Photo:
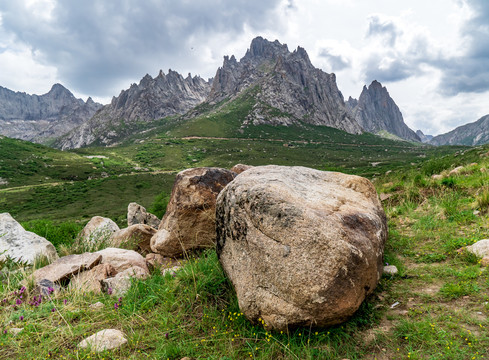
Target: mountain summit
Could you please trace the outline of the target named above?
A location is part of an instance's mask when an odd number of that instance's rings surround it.
[[[306,51],[300,47],[290,53],[287,46],[277,41],[271,42],[261,37],[256,37],[252,42],[244,57],[237,61],[234,56],[225,56],[223,64],[217,71],[210,94],[207,100],[208,104],[215,104],[226,99],[233,99],[241,95],[245,92],[253,90],[255,102],[251,111],[243,122],[243,127],[262,124],[277,125],[287,125],[303,123],[328,126],[356,134],[362,133],[362,128],[349,115],[345,105],[343,97],[336,84],[336,78],[334,74],[328,74],[313,66]]]
[[[419,136],[404,123],[403,117],[398,107],[390,96],[386,88],[379,82],[375,80],[368,87],[364,86],[361,94],[358,100],[350,98],[347,103],[354,118],[362,128],[368,132],[377,134],[380,132],[385,131],[400,138],[411,141],[421,142]]]

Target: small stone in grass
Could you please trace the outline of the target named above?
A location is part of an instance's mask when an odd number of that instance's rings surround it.
[[[389,266],[384,266],[383,271],[384,274],[394,275],[398,274],[398,270],[396,266],[394,265],[387,265]]]

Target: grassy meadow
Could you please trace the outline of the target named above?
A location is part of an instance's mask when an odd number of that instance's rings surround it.
[[[457,249],[489,237],[489,147],[427,147],[380,138],[372,135],[353,136],[325,127],[279,128],[274,132],[266,127],[256,127],[253,134],[232,137],[221,128],[213,129],[211,121],[217,116],[232,122],[219,112],[213,115],[204,115],[189,123],[185,131],[178,127],[114,147],[95,147],[66,152],[0,137],[0,177],[10,182],[0,186],[0,208],[10,213],[28,229],[46,237],[60,250],[77,253],[76,234],[93,215],[103,215],[124,225],[128,202],[135,201],[150,209],[161,209],[169,195],[176,172],[189,167],[214,166],[229,168],[237,163],[295,165],[362,175],[372,180],[382,198],[389,225],[389,235],[385,250],[385,262],[398,266],[399,275],[384,275],[377,288],[350,320],[341,325],[323,329],[303,328],[281,333],[268,331],[266,324],[250,324],[241,313],[232,287],[224,275],[213,250],[190,255],[182,270],[162,276],[159,268],[148,279],[134,282],[129,292],[120,299],[104,294],[81,294],[71,290],[63,291],[37,306],[30,305],[32,286],[28,285],[20,300],[19,291],[27,274],[32,270],[10,262],[4,263],[0,273],[0,359],[211,359],[454,359],[489,359],[489,274],[476,257]],[[125,333],[129,343],[116,350],[95,353],[75,347],[87,336],[105,328],[117,328]],[[89,306],[99,301],[106,306],[95,311]],[[457,166],[465,167],[456,175],[448,175]],[[443,174],[443,179],[433,180],[433,174]],[[24,328],[17,336],[12,328]]]

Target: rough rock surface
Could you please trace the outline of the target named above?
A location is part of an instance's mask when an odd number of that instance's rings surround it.
[[[211,92],[206,102],[212,105],[227,99],[233,99],[246,93],[254,97],[254,106],[243,123],[243,128],[254,125],[266,124],[271,125],[300,125],[304,123],[316,125],[323,125],[332,127],[356,134],[363,133],[362,128],[350,115],[345,106],[344,99],[337,86],[335,74],[328,74],[313,66],[305,50],[300,47],[290,53],[286,44],[282,44],[278,41],[271,42],[261,37],[252,40],[250,47],[243,58],[238,62],[234,56],[225,56],[223,66],[218,69],[214,78]]]
[[[431,135],[425,135],[421,130],[417,130],[416,133],[416,135],[420,138],[423,143],[429,143],[433,138],[433,136]]]
[[[109,264],[101,264],[94,267],[90,270],[82,272],[72,278],[69,285],[71,289],[76,289],[80,291],[87,292],[91,291],[95,293],[100,293],[102,290],[102,280],[112,277],[116,275],[114,268]]]
[[[216,237],[215,226],[215,207],[217,195],[237,174],[226,169],[216,168],[194,168],[185,170],[177,174],[167,209],[157,232],[151,240],[151,249],[156,253],[171,257],[178,256],[191,249],[214,246]]]
[[[148,273],[148,270],[145,259],[142,255],[132,250],[121,249],[117,248],[107,248],[94,253],[102,256],[101,264],[110,264],[114,269],[117,273],[121,272],[125,270],[134,266],[138,266],[147,271]]]
[[[236,164],[229,170],[238,174],[239,174],[251,168],[253,168],[254,167],[250,165],[240,164]]]
[[[257,323],[261,317],[270,328],[279,329],[300,326],[326,326],[340,323],[348,319],[358,308],[366,296],[373,291],[382,274],[383,249],[387,234],[386,217],[373,185],[365,178],[340,173],[326,172],[301,167],[259,166],[242,173],[219,194],[216,207],[217,250],[220,262],[235,288],[241,310],[250,321]]]
[[[398,274],[398,270],[396,266],[394,265],[386,265],[388,266],[384,266],[383,271],[384,274],[393,275],[394,275]]]
[[[8,257],[32,265],[38,257],[45,256],[52,261],[58,258],[58,257],[55,247],[46,239],[26,230],[8,213],[0,213],[0,261]]]
[[[102,288],[106,290],[111,289],[111,293],[116,296],[122,295],[126,293],[129,289],[131,285],[131,278],[142,279],[149,277],[149,271],[138,266],[134,266],[129,268],[128,268],[112,277],[102,280]]]
[[[113,234],[110,239],[111,246],[118,247],[125,243],[130,242],[134,244],[134,249],[140,253],[145,254],[151,252],[150,243],[151,239],[157,231],[156,229],[148,225],[136,224],[124,229],[119,230],[114,233]]]
[[[101,104],[96,103],[90,98],[85,102],[80,99],[76,99],[72,93],[60,84],[55,84],[48,93],[41,95],[31,95],[21,92],[15,92],[0,86],[0,134],[10,137],[41,143],[47,140],[64,135],[93,116],[97,110],[101,108]]]
[[[46,279],[56,283],[59,283],[69,279],[74,275],[86,270],[89,270],[101,262],[102,258],[101,254],[91,253],[85,253],[83,254],[65,256],[46,266],[35,271],[33,274],[35,281],[38,282],[43,279]]]
[[[160,69],[159,75],[153,78],[149,75],[144,76],[138,84],[132,84],[129,89],[121,91],[119,97],[113,97],[111,103],[103,107],[89,120],[55,143],[55,146],[64,150],[86,146],[95,142],[105,145],[115,144],[121,137],[132,134],[137,130],[131,125],[145,121],[149,124],[153,121],[172,115],[184,113],[195,106],[204,101],[210,90],[211,81],[206,81],[198,76],[192,77],[189,73],[187,78],[170,69],[166,76]]]
[[[134,202],[128,205],[128,211],[127,218],[128,226],[139,224],[143,224],[148,225],[156,229],[157,229],[161,221],[158,217],[150,213],[148,213],[144,207]]]
[[[465,145],[472,146],[485,144],[489,143],[489,114],[482,117],[478,120],[472,123],[466,124],[456,128],[450,132],[433,137],[428,143],[432,145]]]
[[[120,229],[116,223],[110,219],[99,216],[94,216],[87,224],[78,235],[78,237],[81,241],[85,241],[87,244],[94,245],[101,242],[108,242],[111,236]]]
[[[483,239],[471,245],[466,247],[466,250],[474,254],[479,257],[484,257],[489,256],[489,239]]]
[[[171,258],[161,256],[163,255],[152,253],[148,253],[150,254],[147,254],[145,259],[149,269],[153,269],[157,267],[164,269],[170,268],[176,266],[181,266],[182,262],[178,260]]]
[[[119,330],[113,329],[106,329],[100,331],[93,335],[85,339],[78,344],[78,348],[90,348],[91,351],[98,352],[118,348],[128,342],[126,338],[125,339],[124,333]]]
[[[386,88],[378,82],[374,80],[367,89],[365,85],[358,101],[354,99],[349,100],[351,112],[354,118],[362,128],[371,133],[378,133],[383,130],[406,140],[421,142],[419,136],[404,123],[403,117],[398,107],[390,96]]]

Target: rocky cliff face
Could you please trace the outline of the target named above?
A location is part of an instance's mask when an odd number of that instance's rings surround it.
[[[76,99],[72,93],[60,84],[55,84],[47,94],[41,95],[29,95],[25,93],[15,92],[0,86],[0,134],[10,137],[41,143],[60,136],[68,132],[72,129],[92,117],[95,113],[103,105],[95,103],[90,97],[86,102],[80,99]]]
[[[305,50],[299,46],[295,51],[290,52],[285,44],[281,44],[277,41],[271,42],[258,36],[252,42],[250,47],[243,58],[238,62],[234,56],[224,58],[223,66],[217,70],[207,103],[215,104],[223,100],[231,100],[250,89],[256,89],[255,103],[251,111],[243,122],[243,126],[263,124],[280,125],[289,125],[302,122],[310,124],[334,127],[348,132],[358,134],[363,130],[356,121],[350,117],[345,105],[343,97],[337,86],[335,74],[328,74],[313,66]]]
[[[431,135],[425,135],[421,130],[417,130],[416,133],[423,143],[428,143],[434,137]]]
[[[365,85],[358,100],[350,98],[347,102],[347,106],[350,110],[352,115],[361,127],[367,131],[373,133],[378,133],[382,131],[386,131],[405,140],[421,142],[421,140],[416,133],[405,124],[401,113],[398,107],[390,96],[386,88],[378,82],[374,80],[367,89]]]
[[[79,148],[96,142],[102,145],[111,145],[118,141],[124,134],[124,130],[139,122],[146,123],[172,115],[184,113],[204,101],[211,89],[211,80],[206,81],[197,76],[193,77],[189,74],[187,78],[183,78],[179,73],[170,70],[166,76],[161,70],[157,77],[153,78],[148,74],[137,84],[132,84],[130,88],[122,91],[118,97],[114,97],[109,105],[105,106],[89,120],[58,141],[55,146],[63,149]]]
[[[472,146],[485,144],[489,143],[489,114],[482,117],[475,122],[461,126],[447,133],[433,137],[429,142],[431,145],[467,145]]]

